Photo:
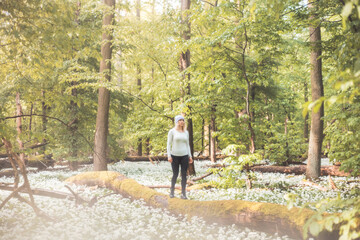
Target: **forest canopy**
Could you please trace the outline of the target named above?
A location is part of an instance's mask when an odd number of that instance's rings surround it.
[[[217,174],[223,173],[226,187],[246,184],[232,181],[234,171],[245,171],[247,180],[251,180],[250,168],[260,161],[278,166],[306,162],[306,179],[317,180],[321,174],[321,158],[326,157],[348,175],[358,177],[360,173],[360,102],[359,98],[360,76],[360,6],[357,0],[316,0],[312,1],[248,0],[121,0],[0,0],[0,131],[0,157],[8,156],[20,163],[29,163],[32,159],[68,161],[70,165],[80,162],[92,162],[95,171],[107,170],[107,163],[122,161],[127,157],[166,157],[166,140],[168,131],[174,126],[174,117],[180,114],[185,117],[192,156],[216,162],[217,156],[226,157],[233,167],[212,171]],[[339,198],[323,202],[315,218],[320,219],[328,209],[351,209],[335,218],[327,217],[322,226],[313,227],[313,235],[325,228],[330,231],[338,223],[344,223],[343,233],[358,237],[359,233],[354,226],[358,226],[359,195],[353,199],[343,200]],[[190,164],[189,175],[196,175],[194,165]],[[15,176],[16,188],[20,178]],[[21,169],[25,177],[27,170]]]
[[[324,103],[322,154],[326,154],[335,162],[341,162],[344,170],[351,170],[354,175],[359,174],[359,98],[359,7],[355,1],[315,1],[314,10],[308,7],[314,3],[299,1],[192,1],[188,10],[180,11],[180,4],[176,1],[117,1],[115,6],[108,9],[114,16],[109,26],[102,25],[102,19],[105,5],[96,0],[14,1],[5,0],[0,3],[1,15],[0,72],[2,88],[0,92],[1,106],[1,136],[15,140],[17,135],[25,144],[47,142],[43,150],[46,154],[72,161],[93,155],[95,124],[97,109],[97,92],[102,87],[110,91],[107,158],[115,160],[121,159],[127,154],[162,155],[165,151],[166,133],[173,124],[173,117],[182,112],[191,123],[193,151],[199,154],[210,155],[211,147],[215,153],[232,144],[239,144],[242,153],[257,152],[270,161],[282,165],[307,158],[311,110],[317,111]],[[321,36],[317,43],[321,48],[321,78],[324,95],[315,100],[311,99],[312,89],[310,81],[311,63],[309,59],[312,49],[309,25],[319,28]],[[107,60],[111,65],[111,69],[100,73],[101,47],[105,42],[101,38],[102,32],[112,34],[111,44],[112,58]],[[22,115],[22,130],[20,134],[16,133],[16,115]],[[189,61],[185,67],[181,65],[181,55],[188,52]],[[111,81],[101,80],[109,71]],[[17,104],[23,110],[15,114]],[[19,100],[16,104],[16,94]]]

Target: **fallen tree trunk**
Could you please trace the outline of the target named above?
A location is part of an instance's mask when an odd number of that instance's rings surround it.
[[[169,185],[158,185],[154,186],[145,186],[152,189],[161,188],[166,188],[170,189],[172,187]],[[181,187],[179,187],[175,186],[175,189],[180,190],[181,190]],[[189,190],[187,189],[186,189],[187,191]]]
[[[33,149],[41,147],[46,145],[49,144],[45,142],[43,143],[39,143],[26,147],[26,151],[28,149]],[[8,157],[8,154],[6,153],[0,153],[0,158],[4,158]],[[4,144],[0,144],[0,148],[2,145]]]
[[[214,173],[211,172],[209,172],[201,176],[197,177],[191,179],[191,181],[198,181],[203,179],[207,177],[208,176],[212,175]]]
[[[167,156],[150,156],[152,157],[148,156],[129,156],[125,158],[124,157],[124,161],[137,162],[145,162],[150,161],[151,158],[151,161],[167,161]]]
[[[6,177],[14,177],[15,172],[13,171],[15,170],[2,170],[0,173],[0,178],[5,176]],[[49,168],[44,171],[58,171],[70,169],[67,167],[59,167],[57,168]],[[36,173],[40,171],[41,170],[27,170],[27,173]]]
[[[129,156],[125,158],[124,161],[136,162],[157,161],[167,161],[168,159],[168,157],[166,156]],[[197,160],[209,160],[209,157],[207,156],[199,156],[192,159]],[[222,159],[225,157],[223,156],[218,156],[217,159]]]
[[[52,191],[44,189],[36,188],[32,188],[31,190],[34,195],[50,197],[54,198],[63,199],[75,200],[74,196],[72,194],[68,193],[61,192],[57,191]],[[13,191],[14,191],[14,187],[8,186],[1,184],[0,185],[0,190]],[[28,193],[29,192],[25,189],[22,190],[18,192],[24,193]]]
[[[42,196],[60,199],[64,199],[75,200],[77,204],[78,203],[88,203],[92,201],[90,200],[86,200],[78,196],[77,194],[73,193],[72,194],[64,192],[51,190],[44,189],[38,188],[32,188],[31,190],[33,195]],[[12,191],[16,190],[14,187],[6,185],[7,184],[0,183],[0,190]],[[28,190],[24,189],[22,189],[17,192],[21,193],[28,193]]]
[[[168,209],[171,213],[185,215],[189,217],[196,216],[203,217],[206,221],[224,224],[234,224],[245,227],[264,232],[277,233],[298,239],[302,239],[303,227],[305,223],[314,213],[312,210],[306,209],[293,208],[288,210],[286,206],[269,203],[251,202],[239,200],[203,201],[185,200],[175,198],[170,198],[166,195],[139,184],[135,180],[129,179],[117,172],[105,171],[99,172],[87,172],[68,178],[65,182],[83,185],[94,186],[107,187],[124,196],[133,199],[143,199],[149,206],[164,208]],[[323,232],[318,239],[338,239],[338,232],[331,233]]]
[[[255,166],[250,168],[251,171],[261,172],[265,173],[269,172],[278,173],[292,174],[299,175],[305,174],[306,170],[306,165],[299,165],[297,166]],[[333,176],[337,176],[342,177],[349,176],[350,174],[339,170],[339,166],[322,166],[321,169],[321,175],[324,176],[330,175]]]
[[[35,167],[39,169],[44,169],[51,166],[52,167],[54,166],[55,162],[51,157],[51,156],[48,155],[44,157],[44,155],[39,155],[35,156],[30,156],[26,159],[25,160],[25,165],[28,167]],[[12,166],[9,160],[7,159],[4,159],[0,160],[0,169],[7,168],[11,168]]]

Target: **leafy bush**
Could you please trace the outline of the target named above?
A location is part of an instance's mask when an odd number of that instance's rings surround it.
[[[218,180],[210,182],[218,187],[223,188],[242,188],[246,186],[246,180],[254,180],[255,175],[248,171],[250,167],[262,160],[261,155],[257,153],[253,154],[241,154],[240,156],[236,156],[236,153],[246,150],[246,146],[233,144],[228,146],[223,150],[223,154],[230,156],[224,159],[224,164],[229,166],[218,169],[214,168],[210,170],[215,174],[221,175]]]
[[[283,123],[278,123],[275,125],[271,125],[266,130],[267,135],[269,136],[264,147],[265,151],[265,158],[276,164],[281,165],[286,165],[290,161],[299,161],[304,153],[306,153],[307,148],[307,144],[304,139],[301,135],[300,129],[295,127],[300,123],[288,122],[288,130],[285,134]]]
[[[345,171],[350,172],[354,176],[360,175],[360,130],[359,132],[360,124],[360,102],[358,101],[351,104],[333,106],[334,109],[332,113],[329,117],[333,119],[332,123],[325,130],[326,138],[324,139],[330,143],[330,147],[327,151],[330,159],[334,162],[341,162],[341,169]]]
[[[315,204],[315,206],[318,210],[317,213],[308,220],[304,227],[304,235],[306,238],[309,232],[313,235],[316,236],[325,229],[330,232],[338,228],[340,231],[340,236],[339,240],[343,240],[360,239],[360,197],[345,200],[340,198],[340,196],[334,199],[325,199],[320,201]],[[340,213],[330,214],[325,214],[330,211],[335,211]]]

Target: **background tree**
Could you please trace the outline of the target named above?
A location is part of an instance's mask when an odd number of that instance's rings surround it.
[[[107,170],[107,143],[109,115],[110,94],[109,90],[105,87],[100,87],[98,95],[98,108],[96,122],[95,138],[94,151],[94,170],[96,171]],[[104,31],[102,35],[102,41],[101,52],[102,58],[100,64],[100,71],[103,75],[102,83],[111,82],[111,61],[112,55],[111,42],[112,38],[111,29],[112,22],[114,18],[114,14],[115,0],[104,0],[104,4],[109,7],[104,11],[103,23]]]

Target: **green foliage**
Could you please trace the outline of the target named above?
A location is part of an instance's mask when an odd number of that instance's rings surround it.
[[[341,169],[351,173],[352,175],[356,176],[360,174],[360,161],[359,163],[360,155],[360,135],[359,131],[360,121],[360,102],[356,100],[351,104],[338,104],[332,106],[333,110],[331,115],[327,116],[331,119],[333,119],[332,123],[327,126],[325,130],[326,140],[330,145],[328,152],[330,159],[334,162],[341,162]]]
[[[20,92],[23,114],[28,116],[22,119],[23,141],[32,143],[46,141],[50,143],[46,147],[46,154],[53,153],[54,157],[72,160],[87,158],[92,151],[96,113],[97,94],[95,92],[100,85],[98,81],[99,77],[98,68],[100,57],[100,43],[102,17],[101,4],[97,1],[90,1],[63,0],[59,1],[21,1],[14,3],[7,1],[1,4],[1,19],[0,30],[2,37],[0,63],[6,67],[0,69],[1,84],[7,87],[0,89],[0,99],[2,103],[1,117],[13,116],[15,105],[15,93]],[[15,122],[10,119],[1,119],[0,124],[1,134],[6,134],[9,139],[14,139],[17,134],[7,134],[5,129],[12,129],[15,133]],[[118,112],[119,120],[123,119],[126,112],[123,106],[112,104]],[[110,140],[112,148],[116,150],[117,157],[121,156],[121,147]],[[110,139],[114,130],[110,129]],[[126,97],[122,103],[127,104]]]
[[[303,133],[299,131],[300,129],[298,128],[299,122],[294,123],[290,121],[287,121],[287,133],[284,128],[285,128],[284,123],[278,123],[274,126],[271,122],[268,122],[267,126],[269,126],[265,131],[266,135],[269,136],[265,141],[266,143],[264,147],[265,151],[265,158],[276,164],[281,165],[285,165],[289,162],[296,161],[301,161],[303,155],[307,150],[307,144],[304,139],[302,135]]]
[[[261,155],[257,153],[253,154],[240,154],[240,156],[236,156],[237,153],[246,151],[246,146],[233,144],[228,146],[223,150],[223,154],[230,156],[224,159],[224,164],[228,166],[221,168],[214,168],[210,170],[215,174],[218,174],[220,177],[216,180],[212,181],[211,183],[218,187],[223,188],[241,188],[246,186],[246,179],[253,180],[255,175],[249,172],[249,167],[253,166],[254,164],[259,163],[262,159]]]
[[[357,2],[348,1],[343,8],[337,11],[343,16],[343,25],[338,27],[338,31],[334,33],[333,44],[335,45],[333,54],[335,61],[334,66],[337,71],[331,79],[331,85],[333,89],[330,96],[326,101],[326,106],[330,109],[326,119],[328,123],[325,128],[326,142],[329,147],[327,151],[331,160],[335,162],[341,162],[341,168],[355,176],[360,175],[360,168],[359,161],[360,157],[359,146],[360,139],[359,130],[359,124],[360,104],[359,100],[360,66],[360,54],[358,50],[360,46],[359,40],[360,34],[359,6]]]
[[[316,214],[311,217],[307,222],[304,227],[304,235],[306,239],[310,232],[310,235],[317,236],[321,231],[326,230],[330,232],[336,229],[340,229],[340,240],[354,239],[358,239],[360,236],[360,214],[359,216],[360,208],[360,198],[358,197],[351,199],[344,200],[339,197],[338,198],[332,199],[325,199],[315,204],[317,210]],[[325,214],[329,211],[338,213],[332,214]]]

